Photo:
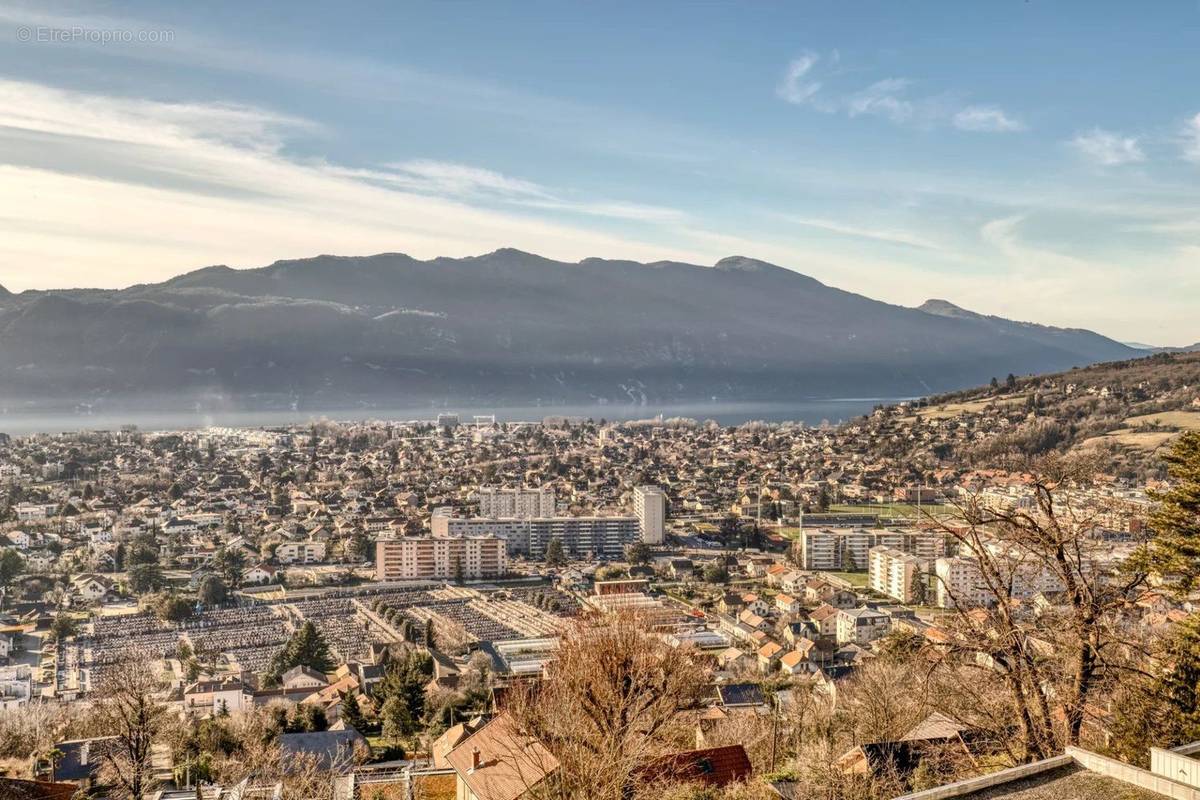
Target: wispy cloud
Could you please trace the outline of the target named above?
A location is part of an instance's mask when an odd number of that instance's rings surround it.
[[[942,95],[912,96],[913,81],[902,77],[887,77],[857,89],[846,87],[830,89],[827,79],[819,79],[816,73],[822,58],[817,53],[806,51],[790,62],[776,89],[777,96],[792,104],[807,106],[824,113],[843,113],[850,117],[877,116],[898,124],[932,127],[948,123],[960,130],[974,132],[1012,132],[1025,130],[1026,126],[997,106],[991,105],[974,105],[963,107]],[[831,62],[839,60],[835,52]]]
[[[845,98],[845,107],[850,117],[862,115],[878,115],[897,123],[906,122],[914,118],[914,103],[903,96],[911,83],[907,79],[897,78],[888,78],[875,83]]]
[[[1076,135],[1069,143],[1081,156],[1101,166],[1116,166],[1145,161],[1145,156],[1137,137],[1123,135],[1098,128],[1095,128],[1087,132]]]
[[[37,268],[1,275],[3,284],[18,288],[124,284],[164,278],[207,262],[251,265],[327,252],[352,255],[399,250],[421,257],[473,254],[509,245],[569,260],[600,254],[615,258],[711,260],[713,254],[678,237],[670,247],[655,243],[657,228],[641,240],[628,229],[618,234],[532,212],[531,208],[552,208],[568,214],[633,219],[656,225],[673,225],[681,218],[672,210],[605,198],[581,198],[487,169],[434,161],[408,160],[375,171],[290,157],[286,144],[291,131],[310,129],[306,122],[261,109],[199,104],[183,106],[144,99],[129,99],[0,80],[0,208],[4,208],[4,236],[0,238],[0,265],[37,264]],[[123,213],[98,219],[97,207],[120,208]]]
[[[514,177],[490,169],[444,161],[415,159],[406,161],[389,163],[378,169],[347,168],[330,166],[329,171],[344,176],[417,193],[452,198],[463,201],[493,203],[625,220],[658,223],[683,222],[687,216],[681,210],[655,205],[596,199],[581,199],[528,180]]]
[[[1200,164],[1200,112],[1185,123],[1182,134],[1183,140],[1183,158],[1192,163]]]
[[[987,106],[975,105],[964,108],[953,116],[953,125],[961,130],[977,132],[1017,132],[1026,130],[1027,126],[1020,121],[1010,116],[1003,110],[995,106]]]
[[[783,78],[777,88],[777,95],[789,103],[798,104],[804,103],[813,97],[821,89],[821,82],[806,79],[819,60],[819,55],[811,52],[806,52],[790,62]]]
[[[908,232],[867,227],[826,219],[780,215],[780,219],[788,223],[853,238],[870,240],[925,250],[942,250],[940,245],[928,239]]]

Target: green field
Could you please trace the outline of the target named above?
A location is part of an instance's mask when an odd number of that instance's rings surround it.
[[[869,581],[869,576],[867,572],[835,572],[829,571],[827,574],[840,578],[848,582],[852,585],[858,588],[866,587]]]

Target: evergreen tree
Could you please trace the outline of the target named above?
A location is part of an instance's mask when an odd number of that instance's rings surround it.
[[[383,705],[381,713],[382,727],[382,735],[387,739],[394,742],[399,740],[404,736],[405,732],[413,727],[413,722],[407,708],[399,697],[392,696],[388,698]]]
[[[919,569],[914,572],[912,579],[911,588],[912,602],[916,605],[926,605],[928,602],[928,581],[925,573]]]
[[[289,639],[283,648],[272,661],[269,674],[276,682],[282,675],[293,667],[303,665],[322,673],[331,672],[335,667],[327,643],[312,621],[306,621]]]
[[[219,606],[227,600],[227,590],[224,582],[220,576],[214,574],[205,576],[198,587],[198,600],[207,607]]]
[[[357,695],[351,692],[342,700],[341,717],[349,727],[351,727],[360,732],[364,731],[366,727],[366,722],[357,698]]]
[[[455,557],[453,567],[454,573],[453,578],[455,583],[460,585],[464,583],[464,570],[461,558],[459,557]]]
[[[1169,491],[1151,493],[1151,497],[1160,504],[1150,517],[1150,526],[1155,534],[1147,552],[1149,567],[1165,578],[1171,579],[1180,592],[1191,591],[1200,579],[1200,432],[1189,432],[1182,435],[1164,458],[1173,486]]]
[[[127,582],[129,590],[136,594],[142,594],[160,589],[164,585],[165,581],[161,568],[157,564],[147,563],[141,563],[129,569]]]
[[[544,559],[547,566],[552,568],[564,566],[567,562],[561,541],[556,538],[550,541],[547,546]]]
[[[1110,727],[1111,743],[1108,750],[1124,761],[1148,767],[1150,746],[1169,748],[1200,739],[1200,614],[1193,614],[1175,626],[1160,655],[1162,669],[1155,678],[1139,679],[1133,677],[1120,688],[1113,706],[1115,714]]]

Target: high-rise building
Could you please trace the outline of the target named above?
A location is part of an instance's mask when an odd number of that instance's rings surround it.
[[[477,492],[480,508],[479,516],[490,518],[511,518],[524,519],[555,516],[556,511],[556,499],[553,487],[521,488],[512,489],[487,486],[481,486]]]
[[[661,544],[664,540],[664,531],[667,501],[665,494],[660,488],[653,486],[639,486],[633,490],[633,500],[635,516],[639,519],[641,539],[646,544]]]
[[[913,587],[914,579],[921,571],[921,563],[917,557],[886,546],[877,546],[869,549],[869,585],[872,590],[886,595],[905,603],[913,602]]]
[[[495,536],[468,536],[452,538],[425,537],[382,537],[376,543],[376,578],[381,581],[412,579],[453,579],[460,574],[467,579],[485,579],[503,577],[507,572],[507,557],[505,541]]]
[[[568,516],[525,519],[469,518],[453,517],[447,512],[435,512],[431,518],[431,532],[435,538],[447,538],[488,535],[500,537],[506,542],[508,555],[539,559],[543,557],[551,540],[558,539],[568,556],[580,558],[590,555],[597,558],[620,558],[625,546],[640,539],[640,523],[636,516],[599,516],[577,517]]]
[[[844,571],[864,570],[869,567],[869,550],[877,546],[889,547],[914,556],[926,563],[946,553],[946,537],[942,532],[916,530],[814,529],[806,528],[800,536],[801,568],[811,570]]]

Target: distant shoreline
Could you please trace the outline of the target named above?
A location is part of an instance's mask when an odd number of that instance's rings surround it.
[[[385,407],[288,409],[200,408],[192,411],[141,409],[122,411],[50,411],[43,409],[0,409],[0,432],[15,436],[75,431],[116,430],[125,425],[135,425],[143,431],[196,429],[210,427],[263,427],[303,424],[317,420],[356,421],[434,422],[439,414],[458,414],[461,422],[470,423],[475,415],[494,416],[498,422],[536,422],[555,416],[585,419],[617,421],[685,417],[700,421],[711,419],[725,426],[750,421],[780,422],[793,421],[815,426],[825,421],[835,424],[870,412],[876,405],[897,403],[910,398],[834,398],[772,403],[736,402],[686,403],[654,405],[533,405]]]

